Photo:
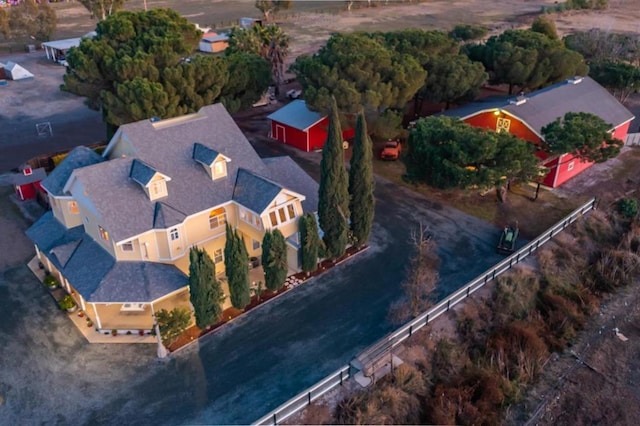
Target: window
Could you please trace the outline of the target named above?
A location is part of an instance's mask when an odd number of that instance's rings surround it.
[[[161,179],[150,182],[148,187],[149,189],[149,195],[151,200],[155,200],[155,199],[163,197],[167,195],[166,187],[166,183],[164,179]]]
[[[99,226],[99,231],[100,235],[103,240],[108,241],[109,239],[109,234],[103,227]]]
[[[289,219],[292,220],[296,217],[294,205],[293,204],[289,204],[287,207],[287,208],[289,215]]]
[[[223,160],[219,160],[214,163],[213,168],[213,178],[215,179],[220,178],[226,176],[226,162]]]
[[[179,232],[177,228],[174,228],[170,230],[170,237],[171,241],[174,241],[179,239]]]
[[[216,229],[225,225],[226,223],[226,214],[224,208],[220,208],[211,211],[209,217],[209,225],[211,230]]]
[[[261,243],[260,242],[253,239],[252,240],[252,248],[254,251],[260,249],[261,245]]]
[[[219,263],[223,262],[224,258],[223,257],[223,250],[221,249],[217,249],[214,251],[214,255],[213,257],[214,263]]]
[[[287,205],[280,207],[276,210],[270,212],[269,217],[272,227],[275,227],[279,225],[284,224],[295,219],[296,217],[296,210],[294,205],[295,204],[291,203]]]
[[[567,170],[570,171],[574,168],[574,161],[571,161],[568,165]]]
[[[251,224],[253,226],[258,229],[262,229],[262,227],[261,220],[259,216],[241,207],[240,208],[240,219],[247,223]]]
[[[76,201],[71,201],[68,203],[68,207],[71,214],[79,214],[79,210],[78,205]]]
[[[123,252],[132,252],[133,250],[133,242],[131,241],[129,241],[122,244],[121,248]]]

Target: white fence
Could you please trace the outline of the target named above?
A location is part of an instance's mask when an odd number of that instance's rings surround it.
[[[343,383],[343,381],[351,376],[351,366],[359,370],[367,360],[379,359],[389,353],[395,347],[411,336],[415,332],[425,326],[460,302],[467,298],[474,292],[501,274],[507,271],[533,253],[540,247],[585,214],[596,208],[596,199],[593,198],[527,244],[504,260],[480,275],[424,313],[398,329],[384,337],[364,351],[348,365],[344,366],[312,387],[299,394],[287,402],[255,422],[258,425],[275,425],[311,404],[311,402]]]

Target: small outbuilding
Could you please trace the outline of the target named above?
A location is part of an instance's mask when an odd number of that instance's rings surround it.
[[[329,121],[328,117],[317,112],[309,110],[304,100],[295,100],[266,117],[271,120],[270,137],[284,143],[295,147],[301,150],[308,152],[321,149],[326,141]],[[354,136],[354,129],[347,129],[343,131],[343,139],[346,140]]]
[[[218,33],[216,32],[206,32],[203,36],[199,43],[198,50],[204,52],[211,53],[215,53],[224,52],[228,46],[228,42],[229,38],[228,34],[223,32]]]
[[[14,187],[15,193],[18,198],[23,201],[36,198],[38,193],[43,191],[40,182],[47,176],[44,168],[33,169],[28,166],[23,166],[21,173],[16,173],[9,176],[9,181]]]
[[[54,62],[58,62],[65,61],[68,51],[73,47],[78,47],[83,38],[94,38],[97,34],[94,30],[81,37],[66,39],[44,42],[41,45],[48,59]]]
[[[7,78],[13,80],[20,80],[32,78],[35,76],[23,67],[16,63],[10,61],[5,64],[4,68],[4,72]]]

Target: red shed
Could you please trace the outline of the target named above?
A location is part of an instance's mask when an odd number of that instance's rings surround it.
[[[304,100],[295,100],[266,117],[271,120],[271,127],[270,136],[274,139],[307,152],[321,149],[326,141],[329,118],[317,112],[309,110]],[[353,137],[354,133],[354,129],[343,130],[343,139],[349,139]]]
[[[36,198],[38,191],[44,191],[39,182],[47,176],[44,168],[32,169],[28,166],[22,167],[22,173],[9,175],[9,182],[13,185],[17,197],[22,201]]]
[[[612,125],[613,137],[625,141],[630,123],[635,117],[617,99],[590,77],[577,77],[513,99],[492,99],[468,104],[456,109],[445,111],[442,115],[457,117],[471,125],[498,131],[505,131],[538,145],[543,141],[542,128],[569,112],[584,112],[596,115]],[[594,164],[576,158],[571,154],[551,156],[541,150],[537,154],[549,170],[542,183],[554,189]]]

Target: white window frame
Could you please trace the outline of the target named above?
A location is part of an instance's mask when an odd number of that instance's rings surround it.
[[[263,229],[261,220],[260,216],[249,210],[241,207],[239,209],[239,216],[242,221],[246,223],[259,230]]]
[[[222,178],[227,176],[226,164],[226,160],[218,160],[213,163],[212,168],[212,173],[213,179],[215,179]]]
[[[179,230],[176,226],[176,228],[171,228],[169,232],[170,240],[173,241],[179,240],[180,236]]]
[[[153,181],[148,184],[149,195],[151,200],[161,198],[167,195],[167,190],[166,183],[165,179],[160,179]]]
[[[278,226],[287,224],[291,222],[297,218],[297,209],[294,202],[284,204],[280,205],[270,210],[268,214],[270,224],[274,228]],[[282,216],[285,216],[283,221]]]
[[[223,212],[214,216],[209,216],[209,226],[210,230],[214,230],[218,229],[223,226],[227,223],[226,212],[227,211],[223,211]],[[218,223],[214,226],[213,224],[214,220]]]
[[[224,257],[223,250],[224,249],[220,248],[213,251],[213,259],[214,263],[218,264],[224,262]]]
[[[568,171],[572,171],[574,167],[575,163],[575,161],[572,161],[568,163],[567,169]]]
[[[127,241],[121,245],[121,250],[124,252],[134,252],[133,241]]]
[[[255,250],[259,250],[261,248],[261,244],[260,241],[258,241],[252,238],[252,248],[255,252]]]

